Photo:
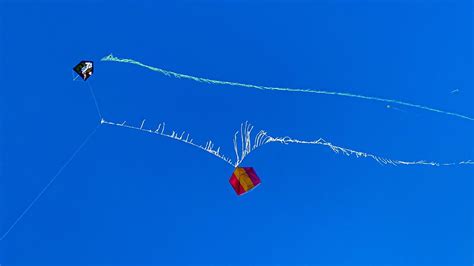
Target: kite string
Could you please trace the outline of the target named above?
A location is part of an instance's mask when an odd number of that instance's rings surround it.
[[[439,113],[464,119],[474,121],[474,118],[464,115],[417,104],[396,100],[362,95],[350,93],[320,90],[299,89],[280,87],[274,87],[257,85],[234,82],[216,80],[192,76],[162,69],[161,68],[153,67],[131,59],[124,59],[116,57],[111,54],[102,58],[101,61],[107,61],[123,63],[127,63],[140,66],[148,69],[152,71],[160,73],[166,76],[170,76],[179,79],[187,79],[202,83],[220,85],[224,85],[257,89],[271,91],[279,91],[303,93],[308,93],[330,95],[346,97],[363,99],[372,101],[376,101],[401,105],[433,112]]]
[[[7,230],[2,236],[0,239],[1,242],[10,232],[24,216],[55,181],[57,178],[71,162],[79,152],[87,143],[97,130],[100,124],[98,124],[87,136],[74,152],[72,154],[68,159],[59,169],[56,173],[50,180],[37,195],[24,210],[17,218],[14,222]]]
[[[25,209],[17,218],[14,222],[2,236],[1,235],[0,241],[2,241],[10,232],[22,218],[32,207],[36,202],[46,191],[52,184],[56,179],[69,164],[86,144],[89,140],[95,133],[101,124],[99,123],[84,140],[79,147],[75,150],[71,156],[61,167],[58,171],[32,201]],[[96,108],[99,118],[102,119],[102,115],[99,106],[98,102],[93,89],[90,83],[86,82],[88,86]],[[79,77],[78,75],[72,79],[75,81]]]
[[[99,119],[102,119],[102,114],[100,109],[99,106],[98,102],[93,89],[89,82],[86,81],[86,83],[88,86],[92,96],[96,109],[97,113],[98,113]]]

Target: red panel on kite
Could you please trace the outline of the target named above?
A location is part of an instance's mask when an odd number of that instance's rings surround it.
[[[229,181],[232,186],[237,194],[237,195],[241,195],[251,190],[261,183],[260,179],[252,167],[236,167]]]
[[[261,183],[261,181],[259,177],[257,175],[255,171],[252,167],[241,167],[245,170],[249,177],[252,181],[254,185],[255,186],[256,186]]]

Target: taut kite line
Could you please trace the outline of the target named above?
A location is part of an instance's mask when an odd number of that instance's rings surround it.
[[[467,120],[474,121],[473,117],[451,112],[433,108],[427,106],[396,100],[362,95],[343,92],[339,92],[320,90],[300,89],[280,87],[274,87],[257,85],[226,81],[215,80],[211,79],[198,77],[179,73],[155,67],[147,65],[132,59],[117,58],[111,54],[102,58],[101,61],[107,61],[123,63],[127,63],[140,66],[167,76],[169,76],[180,79],[187,79],[202,83],[232,86],[248,88],[271,91],[279,91],[303,93],[307,93],[331,95],[354,98],[365,99],[365,100],[382,102],[396,104],[438,113],[461,118]]]

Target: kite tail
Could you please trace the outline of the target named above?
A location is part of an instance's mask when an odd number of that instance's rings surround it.
[[[184,131],[180,134],[172,130],[171,133],[166,133],[165,128],[166,124],[164,122],[159,124],[155,130],[149,129],[144,128],[145,120],[143,120],[140,127],[138,127],[126,124],[126,121],[119,123],[112,122],[102,119],[100,124],[105,124],[119,127],[133,129],[139,131],[145,132],[158,135],[179,141],[200,149],[209,153],[224,161],[232,166],[235,166],[231,159],[223,155],[220,151],[220,146],[216,150],[214,144],[211,140],[207,141],[205,145],[195,144],[189,133],[188,134]]]
[[[287,136],[283,137],[270,137],[266,131],[262,130],[253,138],[253,146],[252,143],[251,132],[253,128],[247,121],[241,124],[241,130],[236,132],[234,136],[234,149],[237,157],[235,165],[237,167],[251,152],[264,145],[269,143],[292,144],[321,145],[330,148],[335,154],[342,154],[346,156],[354,156],[357,158],[368,158],[373,160],[382,165],[418,165],[441,166],[468,165],[474,165],[474,161],[470,160],[457,162],[442,163],[438,162],[421,160],[417,161],[406,161],[390,159],[379,156],[369,153],[358,151],[351,149],[337,146],[321,138],[312,141],[300,140],[292,138]],[[240,148],[237,142],[237,136],[240,134],[242,140]]]
[[[239,131],[235,132],[233,140],[236,159],[234,163],[229,157],[222,154],[219,146],[216,150],[214,144],[210,139],[205,145],[195,144],[189,134],[184,131],[180,134],[174,131],[168,134],[165,130],[166,123],[160,123],[155,130],[144,128],[145,122],[144,119],[139,127],[128,125],[125,121],[121,123],[112,122],[102,119],[100,123],[118,127],[127,128],[158,135],[179,141],[200,149],[209,153],[224,161],[234,167],[239,166],[250,153],[263,146],[270,143],[291,144],[318,145],[327,147],[337,154],[342,154],[346,156],[353,156],[357,158],[368,158],[373,160],[382,165],[417,165],[440,166],[469,165],[474,165],[474,161],[470,160],[457,162],[443,163],[423,160],[415,161],[406,161],[390,159],[369,153],[359,151],[335,145],[321,138],[311,141],[295,139],[287,136],[283,137],[271,137],[266,131],[261,130],[252,138],[252,132],[254,128],[250,123],[246,122],[241,124]]]
[[[381,164],[386,165],[419,165],[440,166],[444,166],[463,165],[468,164],[473,165],[474,161],[470,160],[457,162],[442,163],[438,162],[421,160],[417,161],[409,161],[395,160],[382,157],[372,154],[338,146],[335,145],[321,138],[317,140],[310,141],[300,140],[288,137],[276,137],[266,136],[265,144],[275,142],[287,145],[288,144],[320,145],[325,146],[329,148],[337,154],[342,154],[348,156],[354,156],[357,158],[369,158]]]
[[[375,101],[396,104],[409,107],[442,114],[452,116],[471,121],[474,121],[472,117],[456,113],[433,108],[426,106],[402,101],[398,100],[375,97],[343,92],[330,91],[320,90],[300,89],[280,87],[274,87],[257,85],[234,82],[209,79],[179,73],[147,65],[131,59],[124,59],[116,57],[111,54],[102,58],[101,61],[108,61],[122,63],[127,63],[139,66],[161,74],[179,79],[187,79],[202,83],[240,87],[256,89],[268,91],[279,91],[301,93],[307,93],[329,95],[362,99],[371,101]]]

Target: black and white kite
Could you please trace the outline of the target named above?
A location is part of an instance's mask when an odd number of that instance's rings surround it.
[[[93,66],[93,62],[91,61],[81,61],[80,63],[76,65],[73,69],[84,81],[88,79],[93,73],[94,68]]]

